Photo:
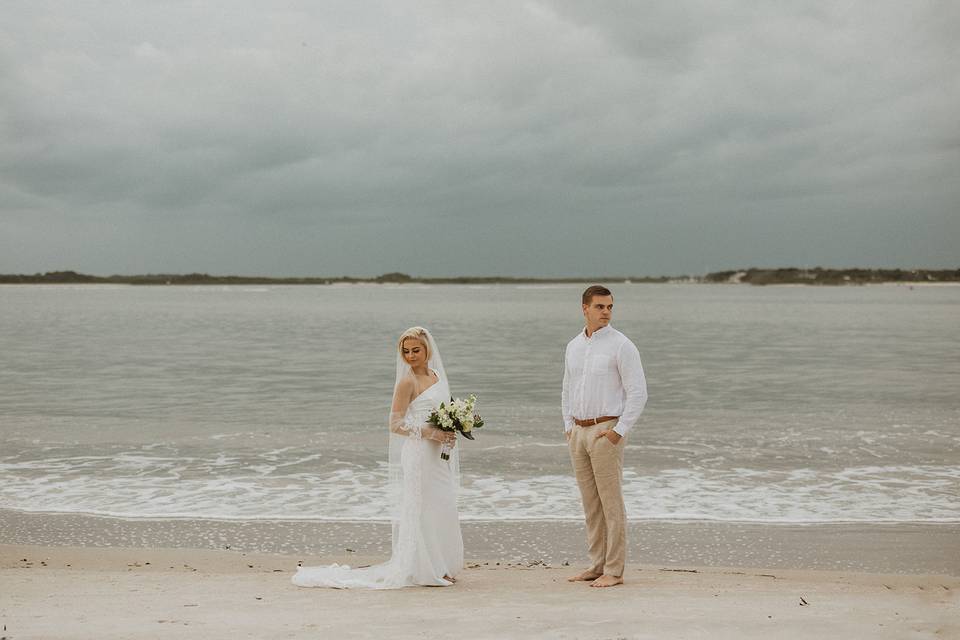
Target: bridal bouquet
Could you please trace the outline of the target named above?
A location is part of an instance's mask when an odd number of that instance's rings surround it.
[[[471,394],[467,399],[451,398],[450,403],[441,403],[438,409],[431,413],[427,421],[440,430],[451,432],[460,432],[466,439],[475,440],[471,430],[482,427],[484,423],[479,414],[474,413],[474,406],[477,398]],[[441,450],[441,458],[449,461],[450,448],[445,444]]]

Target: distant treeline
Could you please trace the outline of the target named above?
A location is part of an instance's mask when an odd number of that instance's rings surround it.
[[[960,269],[948,270],[938,270],[864,269],[860,268],[846,269],[833,269],[816,267],[809,269],[792,268],[764,269],[753,268],[737,271],[727,271],[710,273],[698,280],[707,283],[746,283],[756,285],[791,284],[830,285],[909,282],[960,282]]]
[[[88,283],[150,285],[235,285],[266,284],[283,285],[353,283],[414,283],[437,284],[480,284],[557,283],[575,283],[601,281],[666,282],[672,279],[667,277],[657,277],[629,278],[625,277],[579,278],[478,277],[458,277],[438,278],[416,277],[401,273],[394,272],[371,278],[353,277],[347,276],[329,277],[278,278],[250,276],[219,276],[202,273],[178,274],[164,274],[95,276],[69,271],[58,271],[32,275],[16,274],[12,275],[0,274],[0,283]]]
[[[810,269],[790,268],[768,269],[753,268],[710,273],[704,276],[615,277],[577,278],[479,277],[423,278],[395,272],[371,278],[362,278],[345,276],[335,277],[278,278],[242,276],[218,276],[202,273],[93,276],[72,271],[58,271],[33,274],[0,274],[0,284],[57,283],[81,284],[86,283],[148,285],[249,285],[253,284],[296,285],[325,285],[339,283],[413,283],[436,284],[511,284],[611,282],[662,283],[670,282],[709,283],[743,283],[757,285],[792,284],[825,285],[839,285],[896,282],[960,282],[960,269],[949,270],[853,269],[828,269],[818,267]]]

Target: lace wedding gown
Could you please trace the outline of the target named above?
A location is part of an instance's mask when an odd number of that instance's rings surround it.
[[[391,434],[391,464],[396,505],[393,520],[393,546],[390,560],[382,564],[360,568],[336,564],[314,567],[300,567],[292,579],[295,585],[305,587],[388,589],[417,585],[446,586],[453,584],[443,576],[455,577],[463,565],[463,546],[456,504],[458,465],[458,447],[454,448],[449,461],[441,460],[441,446],[438,442],[420,437],[431,412],[450,398],[449,388],[444,376],[438,373],[438,381],[412,400],[403,419],[401,429],[409,435]]]

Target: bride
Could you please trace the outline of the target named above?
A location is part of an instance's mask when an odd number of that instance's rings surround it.
[[[398,342],[396,377],[389,423],[389,468],[392,533],[392,556],[387,562],[369,567],[355,568],[337,564],[315,567],[300,567],[291,581],[297,586],[314,587],[389,589],[415,585],[448,586],[454,583],[456,575],[463,566],[463,546],[456,504],[459,470],[459,463],[455,434],[440,430],[427,423],[428,416],[442,403],[450,400],[450,392],[439,352],[431,334],[423,327],[413,327],[403,332]],[[441,447],[450,452],[449,461],[441,459]]]

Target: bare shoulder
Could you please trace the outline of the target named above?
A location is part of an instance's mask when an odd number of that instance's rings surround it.
[[[411,396],[413,395],[416,387],[416,383],[413,376],[403,376],[397,384],[395,392],[395,395],[400,397]]]

